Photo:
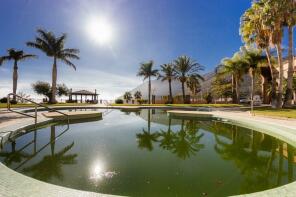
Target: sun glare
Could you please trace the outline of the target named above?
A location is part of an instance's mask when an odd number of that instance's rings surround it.
[[[109,43],[113,40],[114,34],[113,28],[110,22],[107,20],[103,18],[94,17],[90,19],[87,24],[86,30],[91,39],[97,43],[104,45],[105,44],[111,44]]]

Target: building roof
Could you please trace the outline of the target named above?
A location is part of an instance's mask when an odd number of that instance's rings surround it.
[[[81,90],[77,91],[71,92],[72,95],[97,95],[99,94],[86,90]]]

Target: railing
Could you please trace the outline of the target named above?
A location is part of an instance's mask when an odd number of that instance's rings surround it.
[[[38,106],[47,109],[47,111],[52,112],[56,112],[63,115],[67,117],[67,121],[68,125],[68,127],[70,122],[69,115],[67,114],[54,109],[48,107],[42,104],[37,103],[31,100],[18,95],[13,93],[11,93],[7,95],[7,110],[12,112],[20,114],[25,116],[30,117],[35,119],[35,124],[37,124],[37,108]],[[22,112],[11,109],[11,105],[10,98],[12,96],[16,98],[19,98],[23,100],[34,104],[34,109],[35,107],[34,114],[34,115],[29,114]]]

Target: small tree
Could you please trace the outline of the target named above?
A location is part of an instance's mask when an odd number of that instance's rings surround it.
[[[46,96],[49,99],[47,100],[51,100],[52,93],[52,89],[51,85],[47,82],[38,81],[34,84],[32,84],[32,89],[33,87],[34,92],[40,95]],[[60,97],[64,95],[68,95],[69,90],[66,86],[65,84],[58,84],[57,86],[57,90],[56,95]]]
[[[16,99],[18,103],[26,103],[28,102],[24,99],[30,99],[30,95],[26,94],[23,92],[19,92],[16,94],[20,96],[20,98],[16,97],[18,98]]]
[[[60,97],[64,95],[67,96],[69,94],[69,90],[65,84],[58,84],[57,87],[57,95]]]
[[[140,91],[136,91],[134,94],[134,98],[139,102],[140,99],[141,101],[142,95]]]
[[[47,97],[50,101],[51,93],[51,87],[49,83],[40,81],[38,81],[34,84],[32,84],[32,87],[35,93],[39,94],[37,95],[42,95]]]
[[[123,96],[127,103],[130,102],[128,101],[132,99],[132,96],[130,92],[125,92],[124,96]]]

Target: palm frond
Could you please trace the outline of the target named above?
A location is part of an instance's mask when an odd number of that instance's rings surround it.
[[[60,56],[62,57],[74,59],[78,59],[76,60],[80,59],[78,55],[70,53],[61,53]]]
[[[75,70],[76,70],[76,67],[72,62],[65,58],[61,58],[60,60],[66,64],[70,66]]]
[[[80,52],[79,49],[72,49],[66,48],[68,49],[64,49],[63,48],[62,53],[67,53],[78,54]]]
[[[31,54],[25,54],[25,56],[24,54],[20,60],[32,59],[33,57],[33,59],[39,57],[37,55]]]
[[[6,61],[9,61],[13,58],[10,56],[4,56],[0,57],[0,65],[4,64]]]

